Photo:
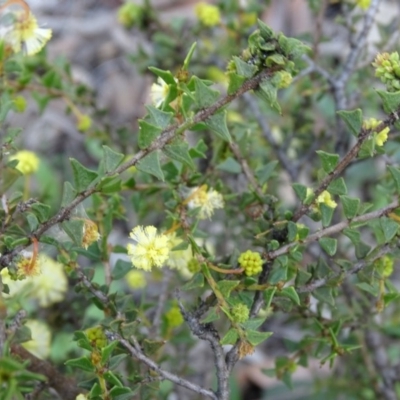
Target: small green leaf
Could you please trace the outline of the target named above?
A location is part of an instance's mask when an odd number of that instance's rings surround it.
[[[248,329],[255,330],[261,326],[265,321],[267,317],[263,316],[265,317],[260,317],[251,319],[243,323],[242,325],[244,329]]]
[[[277,264],[272,270],[270,275],[268,281],[270,284],[274,285],[280,282],[286,282],[287,278],[288,266],[282,266]]]
[[[199,322],[203,323],[203,324],[212,322],[220,319],[220,314],[217,307],[212,307],[209,311],[206,317],[205,317]]]
[[[32,232],[36,230],[38,228],[39,224],[39,222],[37,218],[34,214],[30,213],[27,213],[26,215],[26,219],[29,225],[29,227]]]
[[[343,234],[347,236],[351,241],[354,245],[355,245],[360,242],[361,238],[361,236],[360,232],[354,229],[349,228],[345,228],[343,231]]]
[[[233,56],[233,60],[235,64],[237,72],[238,75],[244,77],[248,79],[255,75],[257,71],[257,67],[254,65],[248,63],[236,56]]]
[[[77,195],[77,191],[74,188],[70,182],[64,182],[64,188],[62,202],[61,204],[63,208],[64,207],[68,205],[74,200]]]
[[[297,224],[291,221],[289,221],[287,226],[288,230],[288,235],[287,237],[289,242],[290,242],[294,241],[297,235]]]
[[[239,75],[236,73],[232,71],[228,72],[229,83],[227,92],[229,95],[235,93],[244,83],[247,79],[243,76]]]
[[[169,112],[165,112],[153,106],[147,104],[146,108],[148,112],[149,123],[162,129],[166,128],[170,124],[173,117],[173,113]]]
[[[375,297],[377,297],[379,294],[379,286],[378,282],[374,282],[373,285],[370,284],[366,282],[360,282],[362,283],[357,283],[356,286],[360,289],[368,293],[369,293]]]
[[[88,169],[81,164],[76,160],[70,157],[70,161],[73,172],[74,181],[74,185],[78,193],[85,191],[94,180],[98,177],[98,173],[94,171]]]
[[[101,360],[102,364],[105,364],[109,359],[110,358],[113,351],[118,344],[120,342],[116,341],[113,341],[106,346],[101,349]]]
[[[392,176],[396,186],[398,194],[400,194],[400,170],[397,168],[388,165],[387,167],[389,170]]]
[[[202,109],[207,107],[213,104],[217,100],[219,96],[219,92],[213,89],[206,85],[202,80],[195,76],[194,75],[193,79],[195,86],[195,101],[198,108]]]
[[[270,306],[273,298],[276,292],[277,288],[275,286],[273,287],[267,288],[263,293],[265,303],[265,307],[268,309]]]
[[[264,40],[265,39],[267,41],[273,38],[274,38],[274,33],[272,29],[261,20],[259,18],[257,22],[260,34]]]
[[[220,341],[221,345],[235,344],[238,338],[238,334],[236,330],[234,329],[230,329]]]
[[[127,261],[121,260],[121,259],[116,262],[116,263],[112,271],[111,276],[113,280],[117,280],[123,278],[131,269],[132,271],[132,263]]]
[[[196,288],[200,288],[204,286],[204,275],[201,273],[197,273],[192,277],[193,278],[181,287],[181,290],[186,291],[188,291]]]
[[[277,293],[281,296],[287,297],[293,301],[293,303],[299,306],[300,306],[300,299],[298,294],[293,286],[289,286],[291,287],[286,287],[284,288],[280,291]]]
[[[317,150],[319,151],[316,151],[321,161],[322,167],[323,168],[325,172],[329,173],[333,171],[336,167],[338,165],[339,159],[340,158],[338,154],[332,154],[321,150]]]
[[[362,113],[361,109],[355,109],[357,110],[347,111],[343,110],[337,112],[339,116],[343,119],[347,126],[355,137],[358,137],[362,127],[363,119]]]
[[[194,53],[195,49],[197,45],[197,42],[194,42],[191,46],[187,55],[184,61],[182,68],[182,70],[188,70],[191,59]]]
[[[368,254],[371,248],[370,246],[365,243],[361,241],[359,243],[355,244],[355,250],[356,258],[359,259],[364,259]]]
[[[204,121],[206,126],[210,129],[220,138],[225,141],[231,142],[231,138],[226,122],[226,112],[225,110],[223,111],[215,114]]]
[[[51,208],[49,205],[41,203],[35,203],[31,205],[31,209],[35,214],[39,221],[40,222],[42,223],[49,219]]]
[[[342,195],[340,198],[343,206],[343,210],[345,215],[347,219],[351,219],[355,217],[358,213],[360,204],[360,199],[356,198],[353,198],[348,196]]]
[[[326,253],[331,256],[335,255],[335,254],[337,250],[337,239],[325,237],[322,238],[318,240],[321,246]]]
[[[259,89],[254,92],[256,95],[265,101],[270,105],[272,109],[276,110],[279,113],[281,113],[281,109],[279,104],[277,100],[277,88],[267,79],[263,81],[259,84]]]
[[[138,143],[140,149],[144,149],[148,147],[161,133],[163,129],[150,123],[144,120],[139,120],[139,124]]]
[[[322,225],[325,227],[327,227],[330,223],[332,219],[335,209],[330,207],[325,204],[321,203],[320,205],[320,209],[322,218]]]
[[[298,183],[293,183],[292,186],[297,196],[300,200],[302,202],[304,202],[306,200],[307,196],[307,187],[303,185]]]
[[[86,371],[91,372],[95,371],[95,369],[88,357],[79,357],[81,358],[70,359],[72,360],[67,360],[65,363],[66,365]]]
[[[234,174],[238,174],[242,172],[242,168],[240,164],[234,159],[231,157],[226,158],[222,163],[218,164],[216,168],[223,171]]]
[[[163,150],[164,154],[170,158],[174,160],[178,161],[190,168],[194,169],[195,166],[189,152],[189,147],[187,141],[177,140],[172,143],[165,146]]]
[[[391,113],[396,111],[399,109],[400,105],[400,91],[393,92],[389,92],[382,90],[376,90],[377,93],[380,97],[382,99],[384,111],[387,113]]]
[[[155,67],[149,66],[151,67],[148,67],[150,71],[152,71],[156,76],[160,77],[163,81],[169,85],[173,85],[176,84],[173,74],[168,70],[162,70]]]
[[[246,337],[249,343],[254,347],[258,345],[262,342],[269,338],[273,333],[274,332],[262,332],[254,330],[247,330],[246,333]]]
[[[347,194],[347,187],[343,178],[341,176],[340,178],[333,180],[330,184],[327,189],[331,194],[339,195],[343,195]]]
[[[104,165],[105,171],[106,172],[108,172],[112,171],[120,165],[124,158],[124,155],[116,152],[104,144],[102,147],[103,149],[103,155],[102,160]]]
[[[80,246],[82,245],[83,237],[84,221],[81,219],[71,219],[68,221],[66,221],[61,224],[63,229],[71,239],[76,245]]]
[[[144,339],[142,343],[141,344],[146,355],[152,355],[156,353],[159,349],[165,345],[165,341],[161,340],[155,341],[156,340]]]
[[[393,237],[397,234],[399,227],[398,223],[389,218],[385,217],[381,217],[379,221],[384,237],[386,243],[390,242]]]
[[[123,385],[122,383],[118,378],[112,371],[109,370],[105,372],[103,376],[104,376],[105,380],[111,384],[112,386],[119,387],[117,388],[123,387]],[[115,398],[113,397],[112,397],[113,399]],[[103,360],[102,362],[104,363]]]
[[[269,179],[272,175],[274,170],[278,164],[278,161],[275,160],[268,163],[267,164],[256,171],[256,177],[260,185],[264,185]]]
[[[159,180],[164,181],[164,175],[161,169],[159,158],[159,154],[158,151],[153,151],[147,155],[136,165],[137,169],[141,171],[152,175],[159,179]]]
[[[229,298],[230,296],[231,291],[239,285],[240,281],[238,280],[222,280],[217,283],[218,288],[224,298]]]
[[[321,287],[319,288],[318,288],[313,291],[313,295],[316,299],[327,303],[332,306],[335,306],[335,301],[333,297],[332,292],[333,289],[329,287]]]

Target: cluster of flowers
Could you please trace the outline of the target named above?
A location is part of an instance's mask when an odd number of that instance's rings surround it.
[[[376,69],[375,74],[386,86],[388,91],[396,91],[400,90],[400,60],[398,52],[394,52],[390,54],[388,53],[379,53],[372,64]]]
[[[387,127],[377,133],[374,133],[374,137],[375,145],[381,147],[387,140],[390,129],[391,128]],[[374,130],[383,122],[371,117],[370,119],[364,121],[363,124],[363,128],[365,129]]]

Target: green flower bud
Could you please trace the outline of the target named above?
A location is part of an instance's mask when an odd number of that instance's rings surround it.
[[[249,318],[249,308],[244,304],[240,303],[232,307],[231,311],[231,315],[232,315],[234,321],[238,323],[242,323],[246,322]]]

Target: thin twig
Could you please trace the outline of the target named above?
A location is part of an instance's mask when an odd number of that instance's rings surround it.
[[[170,269],[165,269],[163,275],[160,291],[158,297],[157,305],[151,329],[151,335],[155,338],[159,333],[160,328],[162,315],[165,307],[168,296],[168,292],[169,284],[173,274]]]

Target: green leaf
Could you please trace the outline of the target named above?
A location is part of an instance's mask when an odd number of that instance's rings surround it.
[[[102,364],[105,364],[109,359],[110,358],[113,351],[118,344],[120,342],[116,341],[113,341],[106,346],[101,349],[101,360]]]
[[[236,56],[233,56],[232,58],[235,64],[237,73],[240,76],[244,77],[248,79],[252,77],[256,74],[257,70],[257,66],[248,63]]]
[[[84,221],[81,219],[71,219],[68,221],[66,221],[61,224],[63,229],[71,239],[76,245],[81,246],[82,244],[83,239]]]
[[[97,186],[100,191],[105,194],[115,193],[120,191],[122,187],[122,182],[121,178],[117,175],[113,175],[115,176],[104,176],[100,181]]]
[[[279,33],[278,37],[278,41],[279,45],[286,56],[291,58],[292,59],[296,59],[300,57],[307,52],[307,51],[311,49],[302,42],[297,39],[293,38],[289,38],[285,36],[281,33]]]
[[[263,185],[268,181],[279,162],[275,160],[268,163],[267,164],[256,171],[256,177],[260,185]]]
[[[279,113],[281,113],[281,109],[279,104],[277,100],[277,88],[267,79],[266,79],[260,83],[259,88],[259,89],[254,92],[256,95],[265,101],[270,105],[272,109],[276,110]]]
[[[389,218],[385,217],[381,217],[379,221],[383,234],[384,234],[385,242],[386,243],[390,242],[393,237],[397,234],[399,226],[398,223]]]
[[[85,191],[94,180],[98,177],[98,173],[94,171],[88,169],[81,164],[77,160],[70,158],[71,167],[72,167],[74,181],[74,185],[78,193]]]
[[[199,288],[204,286],[204,275],[201,273],[197,273],[192,277],[193,278],[181,287],[181,290],[186,291],[193,290],[191,289]]]
[[[161,133],[163,129],[150,123],[144,120],[139,120],[138,145],[140,149],[144,149],[148,147]]]
[[[332,295],[332,288],[326,287],[322,287],[315,289],[312,294],[316,299],[321,301],[327,303],[332,306],[335,306],[335,301]]]
[[[275,265],[270,274],[268,281],[270,284],[274,285],[280,282],[285,282],[287,281],[287,277],[288,267],[287,265],[283,267],[280,265]]]
[[[31,205],[31,209],[35,214],[39,221],[40,222],[42,223],[49,219],[51,208],[49,205],[41,203],[35,203]]]
[[[135,396],[133,396],[135,393],[131,388],[127,387],[121,387],[115,386],[109,391],[112,400],[130,400]]]
[[[377,93],[380,97],[382,99],[384,111],[387,113],[391,113],[396,111],[399,109],[400,105],[400,91],[393,92],[389,92],[382,90],[376,90]]]
[[[260,34],[264,40],[265,39],[267,41],[273,38],[274,38],[274,33],[272,29],[261,20],[259,18],[257,22]]]
[[[163,81],[169,85],[175,85],[176,83],[173,74],[168,70],[162,70],[155,67],[149,66],[151,67],[148,67],[151,72],[153,72],[156,76],[160,77]]]
[[[199,322],[203,323],[203,324],[212,322],[220,319],[220,314],[217,307],[212,307],[209,311],[206,317],[205,317]]]
[[[301,202],[304,202],[306,200],[307,196],[307,187],[303,185],[298,183],[293,183],[292,186],[297,196]]]
[[[322,223],[323,227],[327,227],[330,223],[332,219],[335,209],[330,207],[325,204],[321,203],[320,205],[320,209],[322,218]]]
[[[247,321],[242,324],[243,328],[246,329],[255,330],[261,326],[265,321],[267,317],[257,317],[259,318],[254,318]]]
[[[74,188],[70,182],[64,182],[64,187],[63,196],[61,204],[62,207],[64,207],[68,205],[74,200],[77,195],[77,191]]]
[[[217,283],[217,286],[221,293],[224,298],[229,298],[230,296],[231,291],[239,285],[240,281],[238,280],[222,280]]]
[[[293,286],[289,286],[291,287],[286,287],[284,288],[280,291],[277,293],[281,296],[287,297],[293,301],[293,303],[299,306],[300,306],[300,299],[298,294]]]
[[[277,288],[274,286],[275,287],[266,288],[268,289],[264,290],[263,295],[265,303],[265,307],[268,309],[270,306],[273,298],[276,292]]]
[[[221,345],[235,344],[238,338],[238,334],[236,330],[234,329],[230,329],[220,341]]]
[[[174,160],[178,161],[190,168],[194,169],[195,166],[189,152],[189,147],[187,142],[182,140],[177,140],[172,143],[165,146],[163,150],[164,154],[165,154],[170,158]]]
[[[144,339],[142,343],[141,344],[146,355],[152,355],[156,353],[159,349],[165,345],[165,341],[161,340],[156,341],[154,340]]]
[[[337,239],[325,237],[322,238],[318,240],[322,248],[328,255],[333,256],[334,256],[337,250]]]
[[[400,171],[399,169],[389,165],[387,167],[389,170],[392,176],[396,186],[398,194],[400,194]]]
[[[354,245],[355,245],[360,242],[361,238],[361,236],[360,232],[354,229],[349,228],[345,228],[343,231],[343,234],[347,236],[351,241]]]
[[[111,371],[109,370],[105,372],[103,376],[104,376],[105,380],[111,384],[113,386],[115,386],[119,388],[123,387],[123,385],[119,378]]]
[[[232,71],[231,70],[228,74],[229,82],[227,93],[230,95],[236,92],[244,83],[247,79],[243,76],[239,75],[236,73]]]
[[[117,280],[123,278],[131,269],[132,271],[132,263],[130,262],[119,259],[116,263],[112,271],[111,276],[113,280]]]
[[[81,369],[82,370],[90,372],[94,372],[96,370],[95,369],[88,357],[82,357],[73,359],[66,361],[65,364],[72,367]]]
[[[207,158],[206,153],[207,149],[207,145],[204,143],[203,139],[200,139],[196,146],[191,148],[189,152],[191,157],[194,158]]]
[[[221,112],[219,112],[208,118],[204,121],[205,125],[210,129],[220,138],[225,141],[231,142],[231,138],[226,122],[226,112],[225,110]]]
[[[322,167],[323,168],[325,172],[329,173],[333,171],[338,164],[340,158],[338,154],[332,154],[321,150],[317,150],[316,152],[318,155],[321,161]]]
[[[274,332],[261,332],[254,330],[247,330],[246,333],[246,337],[249,343],[254,347],[258,345],[262,342],[270,337],[273,333]]]
[[[159,179],[159,180],[164,181],[164,175],[161,169],[159,158],[159,154],[158,151],[153,151],[146,156],[136,165],[137,169],[141,171],[152,175]]]
[[[195,87],[195,101],[198,108],[203,109],[211,105],[218,99],[219,95],[218,91],[212,89],[208,86],[202,80],[195,76],[194,75],[193,79]]]
[[[358,109],[350,111],[341,110],[343,111],[338,111],[337,113],[342,119],[355,137],[359,137],[358,136],[361,130],[363,121],[363,117],[361,109]]]
[[[231,157],[229,157],[226,159],[221,163],[217,165],[216,169],[217,169],[230,173],[234,174],[238,174],[242,172],[242,168],[240,164],[234,159]]]
[[[173,117],[173,113],[169,112],[165,112],[153,106],[147,104],[146,108],[149,114],[148,115],[149,120],[150,124],[154,125],[163,129],[169,126]]]
[[[371,248],[370,246],[365,243],[361,241],[359,243],[355,244],[355,250],[356,258],[359,259],[364,259],[368,254]]]
[[[289,242],[290,242],[294,241],[297,235],[297,224],[291,221],[289,221],[287,226],[288,230],[288,235],[287,237]]]
[[[124,158],[124,155],[116,152],[104,144],[102,147],[103,149],[103,155],[102,160],[104,165],[105,171],[106,172],[108,172],[112,171],[120,165]]]
[[[33,232],[34,231],[38,228],[39,224],[39,222],[37,218],[34,214],[30,213],[26,213],[26,219],[29,225],[30,230]]]
[[[360,204],[360,199],[356,198],[353,198],[348,196],[342,195],[340,197],[342,204],[344,213],[347,219],[351,219],[355,217],[358,213]]]
[[[379,286],[378,282],[374,282],[373,285],[370,284],[366,282],[360,282],[362,283],[357,283],[356,286],[360,289],[368,293],[369,293],[375,297],[377,297],[379,294]]]
[[[189,66],[189,64],[194,53],[194,51],[197,45],[197,42],[194,42],[191,46],[187,55],[184,61],[182,68],[182,70],[188,70]]]
[[[343,195],[347,194],[347,187],[343,178],[340,178],[333,180],[330,184],[327,189],[331,194],[339,195]]]

